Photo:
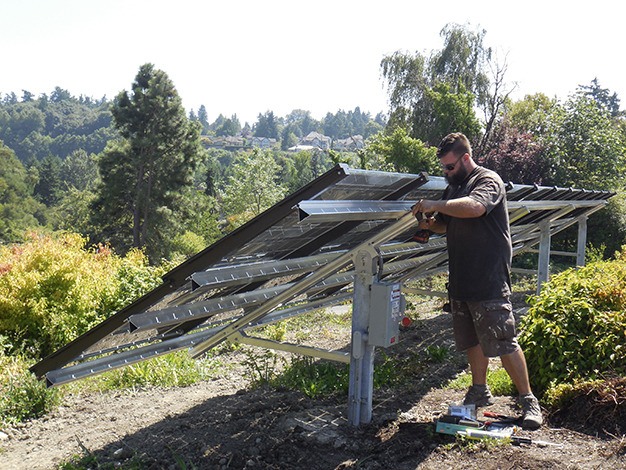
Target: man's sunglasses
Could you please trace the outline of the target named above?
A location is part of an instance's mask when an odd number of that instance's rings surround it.
[[[464,155],[463,153],[462,155],[458,157],[454,164],[451,164],[441,165],[442,168],[447,171],[451,171],[455,169],[457,165],[460,160]]]

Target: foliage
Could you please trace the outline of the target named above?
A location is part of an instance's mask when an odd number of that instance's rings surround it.
[[[494,132],[496,135],[494,148],[490,149],[482,158],[477,158],[480,164],[497,172],[504,181],[520,184],[542,184],[544,179],[549,172],[549,165],[544,156],[544,149],[537,139],[530,132],[520,132],[518,128],[509,126],[505,123],[501,123]]]
[[[417,138],[432,146],[437,145],[442,136],[452,131],[451,125],[464,127],[453,130],[465,131],[470,139],[476,138],[479,129],[474,113],[474,98],[478,107],[486,105],[489,82],[485,71],[490,61],[491,51],[483,46],[484,30],[471,31],[467,26],[449,24],[440,31],[444,41],[444,47],[427,58],[417,51],[414,55],[398,52],[384,58],[381,62],[381,73],[387,84],[391,111],[389,122],[392,128],[398,126],[407,129],[411,137]]]
[[[549,124],[549,128],[541,143],[546,147],[547,157],[550,161],[553,178],[549,183],[565,187],[578,187],[588,189],[614,189],[622,186],[626,172],[626,139],[608,111],[591,98],[582,93],[577,93],[569,98],[562,108],[553,111]]]
[[[496,368],[498,369],[488,370],[487,383],[491,391],[494,396],[512,396],[517,393],[515,387],[510,378],[510,377],[504,368]],[[464,390],[468,388],[472,385],[472,376],[468,373],[462,373],[447,384],[447,387],[457,390]]]
[[[0,351],[0,423],[16,423],[32,418],[38,418],[53,408],[59,402],[59,394],[57,389],[47,389],[45,383],[35,378],[27,369],[27,363],[21,356],[6,356]]]
[[[27,230],[39,226],[40,221],[43,217],[43,205],[39,203],[32,197],[32,193],[35,179],[32,174],[27,171],[11,150],[0,141],[0,243],[14,242],[21,240]]]
[[[517,129],[520,133],[524,134],[528,133],[538,138],[544,136],[548,129],[548,124],[552,115],[559,106],[558,102],[542,93],[535,94],[526,96],[521,100],[512,103],[508,103],[504,118],[506,125]]]
[[[178,351],[104,373],[96,377],[89,378],[74,386],[82,391],[89,390],[101,391],[106,390],[132,389],[151,386],[160,387],[185,387],[207,379],[219,369],[219,362],[211,358],[206,358],[199,360],[191,358],[187,351]]]
[[[337,392],[347,392],[349,380],[349,369],[344,365],[340,365],[326,361],[317,361],[307,356],[294,358],[286,369],[271,382],[274,387],[286,387],[292,389],[298,390],[310,397],[327,396]]]
[[[267,111],[266,113],[258,115],[257,122],[254,126],[253,130],[254,136],[259,137],[265,137],[269,138],[278,139],[279,137],[279,133],[277,119],[272,111]]]
[[[588,219],[587,226],[587,239],[588,243],[598,248],[603,247],[603,257],[606,259],[613,257],[617,251],[619,251],[622,245],[626,243],[626,191],[622,190],[618,190],[616,194],[608,200],[607,206]]]
[[[99,196],[94,207],[98,212],[97,217],[105,226],[116,249],[123,252],[131,247],[144,248],[153,261],[168,255],[162,251],[164,241],[179,228],[177,218],[182,200],[179,196],[180,191],[193,184],[194,171],[202,155],[199,137],[199,124],[188,121],[181,100],[172,82],[163,71],[156,70],[152,64],[142,65],[133,83],[131,93],[124,91],[115,98],[112,110],[115,125],[124,140],[108,147],[99,162],[102,182],[98,190]]]
[[[462,132],[471,139],[479,135],[481,126],[474,112],[474,105],[475,97],[471,92],[467,91],[465,87],[462,83],[458,85],[457,90],[453,91],[449,83],[440,82],[427,90],[427,95],[432,104],[433,111],[437,119],[433,124],[429,133],[426,137],[427,141],[434,142],[449,133],[450,129],[454,129],[458,132]]]
[[[85,240],[76,234],[63,234],[56,236],[31,233],[28,240],[20,245],[0,246],[0,334],[7,336],[14,348],[18,347],[32,358],[42,358],[103,320],[116,310],[129,303],[160,283],[160,270],[148,267],[144,255],[134,250],[124,258],[117,257],[109,248],[103,246],[90,250],[84,248]]]
[[[574,384],[561,384],[554,387],[547,392],[543,401],[551,412],[551,421],[561,427],[578,427],[583,422],[587,433],[594,431],[598,435],[611,437],[623,434],[623,424],[626,419],[626,409],[623,405],[626,400],[626,377],[610,377],[598,380],[586,381],[581,381]]]
[[[540,294],[531,298],[529,312],[521,320],[519,341],[525,352],[533,388],[541,394],[551,387],[563,383],[575,383],[581,380],[591,380],[609,374],[625,374],[626,354],[626,256],[623,251],[613,260],[595,262],[578,269],[569,269],[555,276],[543,286]]]
[[[270,152],[255,149],[251,152],[243,152],[238,154],[231,168],[231,175],[225,188],[221,194],[221,206],[224,212],[231,216],[231,225],[237,226],[257,215],[283,198],[285,190],[278,180],[278,176],[280,168]]]
[[[81,149],[89,153],[98,153],[102,151],[109,140],[115,138],[115,132],[111,125],[110,103],[104,99],[96,100],[82,96],[78,98],[74,97],[66,90],[56,87],[49,96],[44,94],[34,100],[31,93],[25,92],[20,102],[15,95],[9,96],[0,103],[0,139],[15,152],[19,159],[24,163],[33,160],[40,160],[51,155],[63,159],[73,152]]]
[[[396,127],[391,134],[380,133],[369,139],[365,151],[367,169],[393,170],[397,171],[417,173],[424,171],[437,174],[440,170],[435,148],[427,146],[422,142],[409,136],[404,128]]]

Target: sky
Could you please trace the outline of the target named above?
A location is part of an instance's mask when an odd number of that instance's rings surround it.
[[[380,73],[380,60],[398,51],[428,55],[443,46],[442,27],[452,23],[486,31],[484,45],[492,48],[500,63],[507,63],[505,81],[515,100],[538,91],[563,101],[581,85],[588,85],[597,77],[600,86],[618,94],[622,109],[626,109],[626,67],[623,28],[626,4],[607,0],[586,1],[534,0],[511,2],[484,0],[425,2],[417,0],[319,0],[308,2],[293,0],[0,0],[0,95],[13,92],[21,99],[23,89],[36,95],[49,94],[58,86],[76,96],[113,99],[120,91],[129,90],[141,64],[150,63],[167,74],[173,82],[187,111],[205,106],[211,123],[221,114],[229,118],[236,114],[242,124],[256,122],[257,116],[271,110],[275,116],[285,116],[295,109],[308,110],[316,120],[339,110],[350,111],[357,107],[374,115],[388,112],[387,94]]]

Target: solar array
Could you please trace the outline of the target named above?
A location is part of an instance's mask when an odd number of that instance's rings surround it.
[[[434,236],[425,245],[411,241],[417,223],[408,211],[418,198],[439,199],[446,186],[445,179],[424,174],[409,174],[352,169],[344,165],[337,165],[304,187],[164,275],[161,285],[32,367],[34,373],[54,386],[186,348],[195,358],[225,340],[236,340],[260,346],[292,351],[344,362],[350,362],[349,353],[287,346],[252,337],[248,333],[251,328],[353,300],[355,274],[353,253],[364,246],[373,247],[379,255],[378,278],[383,281],[404,283],[448,270],[446,237]],[[515,255],[540,247],[540,272],[549,254],[549,237],[575,224],[583,227],[587,217],[604,206],[613,193],[578,189],[508,184],[507,193]]]

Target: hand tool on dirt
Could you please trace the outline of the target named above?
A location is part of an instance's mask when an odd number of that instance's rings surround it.
[[[510,439],[512,445],[528,444],[529,445],[534,444],[541,447],[552,446],[563,447],[563,444],[554,443],[546,441],[533,439],[529,437],[522,436],[510,435],[495,431],[490,431],[479,429],[467,429],[456,433],[460,435],[472,439],[482,439],[486,438],[497,439]]]
[[[506,423],[512,423],[517,421],[521,418],[518,417],[501,414],[488,411],[484,411],[483,414],[484,417],[497,419],[499,421],[497,422]]]
[[[536,440],[529,437],[519,436],[511,436],[511,443],[515,445],[527,444],[529,445],[534,444],[541,447],[550,446],[563,447],[563,444],[555,443],[547,441],[540,440]]]

